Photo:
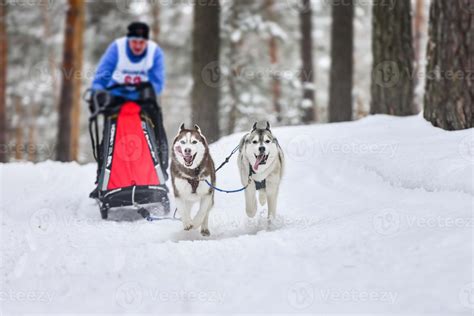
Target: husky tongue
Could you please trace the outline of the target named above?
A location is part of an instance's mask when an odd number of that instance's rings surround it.
[[[191,155],[187,155],[183,156],[184,160],[188,163],[191,163],[193,159],[193,156]]]
[[[263,160],[265,156],[263,155],[259,155],[259,157],[258,155],[255,163],[253,167],[254,170],[257,171],[260,164]]]

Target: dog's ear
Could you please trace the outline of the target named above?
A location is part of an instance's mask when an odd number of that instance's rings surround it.
[[[196,124],[195,123],[194,128],[195,130],[201,134],[202,134],[201,131],[200,127]]]
[[[266,125],[266,130],[270,131],[271,127],[269,122],[267,120]]]
[[[255,122],[252,128],[252,131],[255,131],[257,128],[258,122]]]
[[[185,128],[185,123],[182,123],[180,127],[180,131],[184,130]]]

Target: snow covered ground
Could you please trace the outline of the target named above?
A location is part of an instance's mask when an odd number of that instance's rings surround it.
[[[188,313],[346,313],[470,315],[474,309],[473,250],[474,135],[472,131],[446,132],[432,127],[420,117],[399,118],[376,115],[357,122],[274,129],[286,154],[287,166],[280,194],[277,220],[269,226],[263,217],[253,220],[245,218],[243,193],[228,195],[218,193],[210,222],[211,238],[202,238],[197,231],[183,233],[181,223],[169,221],[149,223],[124,211],[113,213],[110,221],[101,221],[96,203],[87,197],[93,186],[95,166],[49,162],[37,164],[8,164],[0,166],[1,186],[1,277],[0,302],[3,315],[15,313]],[[218,185],[227,189],[240,186],[234,157],[231,164],[218,174]],[[234,135],[223,139],[211,148],[217,164],[235,147],[241,135]]]

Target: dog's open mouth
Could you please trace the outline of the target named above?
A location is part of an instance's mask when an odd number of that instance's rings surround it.
[[[257,171],[260,164],[261,165],[265,165],[267,161],[268,157],[268,155],[262,154],[258,155],[255,155],[256,160],[254,165],[253,167],[255,171]]]
[[[197,154],[196,152],[194,155],[183,155],[184,163],[185,161],[185,166],[188,167],[192,166],[194,160]]]

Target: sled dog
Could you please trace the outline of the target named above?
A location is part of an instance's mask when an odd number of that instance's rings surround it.
[[[209,213],[214,203],[214,190],[204,180],[208,180],[214,187],[216,179],[215,168],[214,163],[210,155],[208,144],[206,139],[201,132],[199,126],[195,125],[193,129],[186,129],[183,122],[178,133],[173,142],[172,149],[171,174],[172,183],[176,200],[177,209],[181,216],[181,219],[185,230],[189,230],[201,227],[201,233],[204,237],[210,235],[208,224]],[[193,205],[198,202],[200,203],[198,212],[192,220],[191,216],[191,212]]]
[[[252,130],[241,139],[239,146],[238,166],[242,183],[244,186],[248,184],[245,190],[246,212],[249,217],[254,217],[257,211],[257,206],[256,191],[259,191],[259,201],[262,206],[268,201],[268,219],[270,220],[276,217],[276,212],[278,193],[284,166],[284,157],[283,152],[277,140],[270,129],[270,125],[267,121],[262,128],[257,122],[253,126]]]

